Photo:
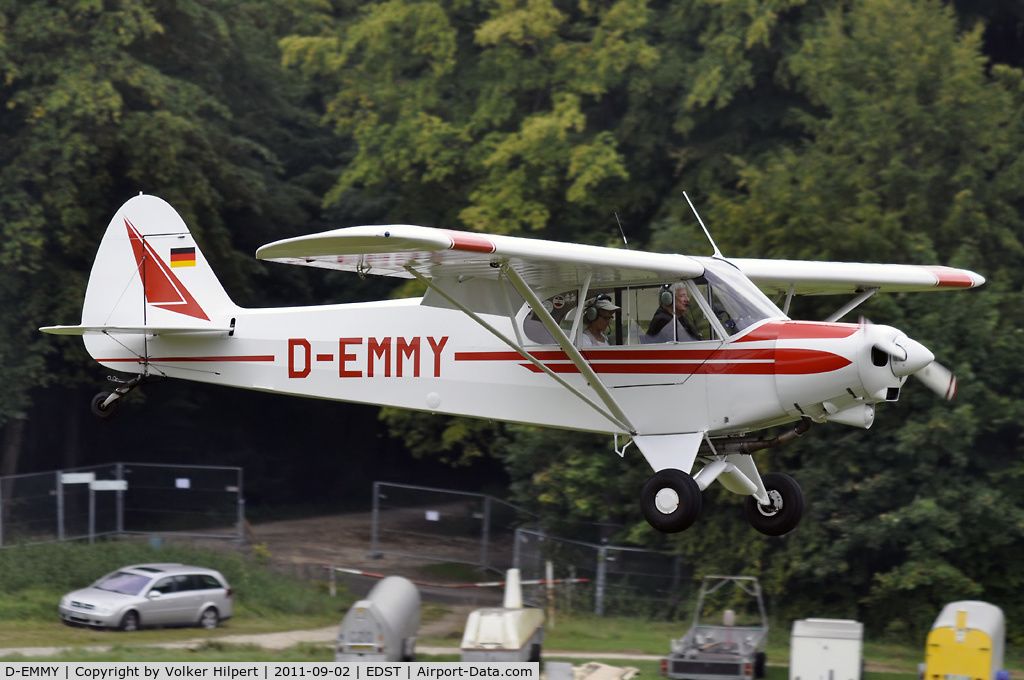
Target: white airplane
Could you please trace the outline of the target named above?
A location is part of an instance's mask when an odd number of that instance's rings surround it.
[[[915,375],[946,399],[955,393],[955,379],[926,348],[894,327],[837,321],[874,293],[962,289],[982,285],[984,278],[970,271],[937,266],[731,259],[661,254],[404,225],[350,227],[271,243],[257,250],[258,259],[376,275],[415,278],[427,288],[423,298],[305,307],[243,309],[230,300],[181,218],[170,205],[155,196],[139,195],[126,202],[112,219],[103,238],[86,289],[81,325],[43,327],[47,333],[83,336],[89,354],[104,367],[137,375],[93,399],[93,413],[110,418],[133,387],[156,379],[175,378],[275,392],[611,434],[620,456],[633,443],[654,470],[640,493],[644,519],[663,533],[689,528],[701,511],[702,491],[715,480],[746,499],[746,517],[759,532],[780,536],[797,527],[805,502],[799,485],[785,473],[759,474],[751,453],[790,442],[816,421],[871,427],[876,403],[896,401],[908,376]],[[785,312],[794,295],[845,294],[854,297],[824,322],[790,320]],[[797,425],[772,439],[756,432],[789,423]],[[784,301],[782,310],[765,293]]]

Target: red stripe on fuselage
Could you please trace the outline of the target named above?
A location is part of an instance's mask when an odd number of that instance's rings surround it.
[[[167,362],[271,362],[275,361],[274,355],[243,355],[241,356],[208,356],[186,357],[152,357],[148,358],[148,363]],[[129,358],[111,358],[97,359],[98,363],[131,362],[143,363],[144,359],[137,357],[131,357]]]
[[[582,353],[597,374],[667,375],[726,375],[795,375],[825,373],[840,369],[852,363],[844,357],[826,351],[794,348],[736,349],[729,348],[714,350],[663,349],[649,350],[612,349],[588,350]],[[541,372],[540,368],[530,363],[523,363],[522,355],[511,351],[493,352],[457,352],[454,356],[455,361],[515,361],[532,372]],[[578,369],[562,351],[543,351],[531,354],[555,374],[578,373]]]

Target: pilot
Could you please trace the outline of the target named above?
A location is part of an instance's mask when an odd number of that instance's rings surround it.
[[[617,310],[621,309],[610,301],[607,295],[602,294],[588,301],[585,306],[584,311],[585,328],[581,336],[580,347],[594,347],[609,346],[610,342],[606,334]]]
[[[686,316],[690,301],[688,291],[684,283],[678,282],[663,287],[659,294],[659,306],[652,318],[644,339],[644,343],[662,343],[680,341],[692,341],[702,339],[701,335]]]

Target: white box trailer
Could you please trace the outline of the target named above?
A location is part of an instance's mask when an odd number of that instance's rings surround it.
[[[789,680],[863,680],[863,624],[857,621],[841,619],[810,618],[794,621],[791,633]]]
[[[540,661],[543,641],[545,616],[541,609],[523,608],[519,569],[510,569],[507,573],[503,607],[478,609],[471,612],[467,620],[461,644],[461,662],[503,662]]]
[[[377,583],[363,600],[357,601],[350,609],[342,621],[336,642],[335,660],[351,662],[412,661],[415,655],[415,639],[420,623],[420,595],[415,585],[409,580],[399,576],[389,576]]]

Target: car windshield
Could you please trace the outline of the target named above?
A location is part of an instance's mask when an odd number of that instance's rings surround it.
[[[97,582],[94,587],[101,590],[110,591],[128,595],[139,595],[152,579],[145,576],[124,572],[116,572]]]

